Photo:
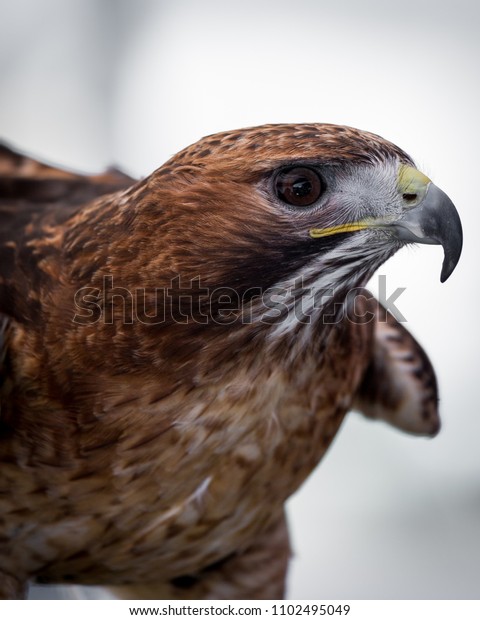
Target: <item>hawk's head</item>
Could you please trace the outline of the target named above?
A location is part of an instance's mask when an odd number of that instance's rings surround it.
[[[416,168],[407,153],[377,135],[342,126],[323,124],[284,124],[250,128],[208,136],[177,154],[153,174],[99,210],[98,217],[80,212],[77,223],[68,232],[66,248],[80,259],[79,268],[71,273],[83,273],[85,254],[93,253],[88,265],[88,283],[102,287],[101,276],[112,276],[116,287],[169,291],[160,303],[176,307],[166,315],[177,313],[176,322],[181,324],[188,315],[196,325],[204,325],[206,314],[216,323],[231,323],[231,316],[244,313],[264,291],[288,289],[290,307],[308,291],[326,291],[340,301],[349,289],[364,285],[379,265],[405,244],[415,242],[443,245],[445,254],[441,280],[449,277],[458,261],[462,244],[461,223],[450,199]],[[151,315],[160,300],[147,295],[145,314]],[[267,311],[273,305],[271,296],[266,303]],[[272,310],[269,316],[281,316]],[[85,224],[84,235],[78,230]]]
[[[150,253],[150,275],[159,275],[154,263],[161,257],[161,268],[186,278],[200,276],[206,285],[240,287],[269,286],[306,270],[319,276],[328,272],[328,282],[332,287],[346,280],[352,285],[363,283],[380,264],[406,243],[415,242],[443,245],[445,253],[441,279],[446,280],[453,271],[461,253],[462,233],[459,217],[450,199],[415,167],[410,157],[399,148],[378,136],[347,127],[324,124],[285,125],[256,127],[209,136],[176,155],[143,183],[137,193],[133,212],[126,213],[131,229],[141,228],[158,248],[158,254]]]

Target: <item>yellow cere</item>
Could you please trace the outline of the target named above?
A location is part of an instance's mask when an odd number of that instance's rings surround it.
[[[413,194],[421,191],[425,192],[428,185],[431,181],[428,177],[414,167],[402,164],[399,168],[398,175],[398,188],[402,194]]]
[[[421,172],[415,168],[407,165],[400,165],[398,173],[397,184],[399,192],[402,196],[405,202],[406,207],[411,208],[418,205],[424,198],[431,180]]]

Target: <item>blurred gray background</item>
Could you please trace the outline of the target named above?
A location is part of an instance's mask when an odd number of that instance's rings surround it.
[[[146,175],[180,149],[207,134],[227,129],[270,122],[329,122],[347,124],[381,134],[410,153],[421,169],[452,197],[463,219],[465,250],[457,270],[446,284],[440,286],[441,249],[424,246],[405,249],[379,271],[387,276],[387,290],[407,287],[397,304],[412,331],[427,350],[437,370],[440,383],[443,430],[435,440],[415,439],[351,413],[324,461],[288,505],[295,554],[289,577],[289,597],[306,599],[419,598],[480,598],[480,415],[478,403],[479,331],[477,318],[479,250],[478,147],[480,140],[479,116],[480,4],[474,0],[385,2],[373,0],[218,1],[212,0],[0,0],[0,137],[37,156],[80,170],[97,171],[114,162],[136,176]],[[105,596],[100,589],[35,587],[31,591],[32,598]]]

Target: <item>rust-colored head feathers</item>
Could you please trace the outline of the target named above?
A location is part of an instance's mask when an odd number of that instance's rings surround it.
[[[207,137],[181,151],[165,164],[159,171],[180,166],[218,167],[219,170],[236,170],[240,173],[250,171],[264,171],[285,163],[300,160],[321,160],[325,163],[368,163],[394,157],[412,163],[407,154],[395,145],[377,135],[346,126],[313,124],[272,124],[216,134]]]

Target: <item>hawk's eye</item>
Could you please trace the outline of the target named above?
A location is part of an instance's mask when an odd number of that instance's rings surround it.
[[[275,180],[275,191],[277,196],[284,202],[291,205],[303,207],[311,205],[318,200],[324,188],[321,180],[318,174],[312,169],[304,167],[294,167],[281,170],[278,174]]]

